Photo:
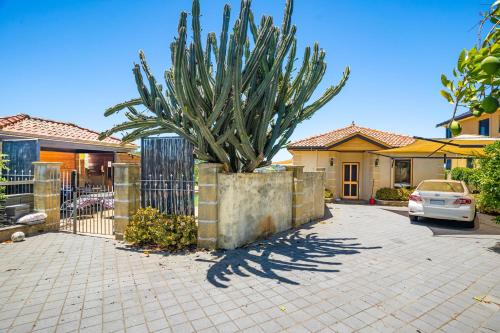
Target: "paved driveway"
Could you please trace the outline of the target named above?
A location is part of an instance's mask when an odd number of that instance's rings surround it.
[[[410,224],[406,217],[377,207],[346,205],[334,205],[329,219],[250,247],[216,254],[201,252],[184,255],[146,254],[129,250],[113,240],[60,233],[46,234],[29,238],[21,243],[0,245],[0,332],[65,331],[189,332],[193,331],[222,332],[244,331],[259,332],[353,331],[380,332],[398,331],[411,332],[492,332],[500,330],[500,294],[500,237],[494,235],[436,236],[425,226]]]

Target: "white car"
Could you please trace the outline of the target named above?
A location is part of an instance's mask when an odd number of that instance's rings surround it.
[[[473,222],[475,218],[475,200],[464,182],[452,180],[423,180],[410,196],[408,206],[410,220],[415,221],[420,217],[427,217],[429,218]]]

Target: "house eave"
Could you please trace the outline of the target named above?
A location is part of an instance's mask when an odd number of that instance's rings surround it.
[[[12,139],[16,140],[25,139],[39,139],[41,148],[81,151],[95,151],[118,152],[130,152],[136,149],[136,144],[117,144],[102,142],[97,143],[92,141],[57,138],[39,135],[34,135],[15,132],[4,131],[0,131],[0,139]]]

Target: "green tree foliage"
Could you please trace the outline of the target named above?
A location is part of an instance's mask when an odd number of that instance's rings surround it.
[[[500,214],[500,143],[498,140],[496,143],[486,146],[485,149],[486,156],[480,159],[480,164],[478,180],[478,184],[480,191],[479,199],[478,202],[480,209],[486,212]]]
[[[308,103],[326,71],[325,52],[316,44],[311,48],[306,46],[301,64],[296,64],[297,42],[295,37],[296,27],[291,24],[293,1],[287,0],[281,28],[274,25],[272,16],[263,16],[257,23],[250,8],[250,0],[243,0],[238,17],[230,31],[229,26],[231,9],[228,4],[224,7],[221,33],[218,39],[215,33],[209,33],[203,48],[201,32],[199,0],[194,0],[191,15],[191,27],[192,41],[188,43],[187,13],[181,12],[178,28],[178,36],[171,44],[172,67],[164,72],[165,90],[152,74],[143,52],[139,53],[141,65],[134,65],[133,71],[140,97],[116,105],[106,110],[104,115],[108,116],[125,109],[128,120],[101,134],[101,139],[117,132],[126,131],[123,141],[131,141],[144,136],[166,133],[176,133],[194,144],[196,157],[201,160],[222,163],[227,171],[240,172],[252,172],[255,168],[269,165],[277,152],[287,144],[297,125],[308,118],[340,92],[349,77],[349,67],[346,68],[339,83],[328,88],[316,101]],[[146,107],[143,112],[136,110],[137,106]]]
[[[496,0],[492,5],[488,11],[484,14],[479,26],[477,45],[469,49],[462,50],[458,58],[457,65],[453,70],[453,78],[449,79],[443,73],[441,76],[441,81],[445,89],[440,92],[443,97],[449,102],[454,105],[452,117],[448,126],[454,136],[461,134],[461,125],[454,119],[459,108],[468,108],[474,116],[478,117],[485,113],[495,113],[499,106],[500,91],[498,89],[500,82],[500,47],[499,36],[500,32],[499,28],[500,18],[500,0]]]
[[[479,169],[462,167],[456,167],[451,170],[451,179],[456,180],[464,181],[470,187],[477,188],[479,184],[479,177],[480,171]]]

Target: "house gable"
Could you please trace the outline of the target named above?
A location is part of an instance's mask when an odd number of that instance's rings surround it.
[[[328,145],[328,150],[339,151],[371,151],[385,149],[389,147],[389,146],[383,144],[367,136],[360,134],[356,134],[349,137],[334,143]]]

